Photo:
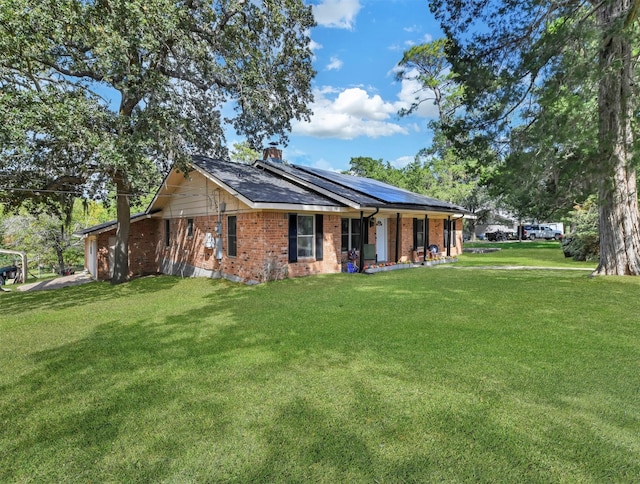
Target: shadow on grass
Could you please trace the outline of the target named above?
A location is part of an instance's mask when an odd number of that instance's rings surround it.
[[[1,388],[0,481],[41,480],[301,482],[394,481],[539,481],[601,480],[608,476],[591,463],[612,462],[631,473],[640,470],[632,452],[620,449],[620,443],[595,430],[581,431],[581,427],[615,426],[599,416],[566,420],[557,407],[534,389],[515,391],[499,372],[492,373],[478,362],[496,357],[497,341],[482,354],[482,344],[505,337],[504,329],[455,318],[454,309],[467,288],[482,309],[488,284],[492,295],[521,285],[524,294],[539,286],[543,276],[497,274],[484,288],[479,286],[480,276],[469,275],[466,288],[454,273],[432,277],[425,271],[422,278],[393,275],[353,278],[349,276],[286,281],[254,288],[214,283],[186,306],[177,298],[175,310],[157,319],[152,315],[131,321],[109,320],[109,315],[84,338],[31,354],[32,368]],[[179,278],[158,278],[117,286],[68,288],[69,296],[114,299],[133,293],[149,294],[178,285]],[[554,413],[538,433],[521,429],[526,417],[546,419],[546,412]],[[510,413],[516,400],[531,413],[513,419]],[[625,470],[608,475],[623,479]],[[553,378],[559,378],[560,368],[553,368]],[[435,310],[446,303],[450,309]]]
[[[20,292],[15,290],[0,293],[0,299],[3,309],[10,312],[17,313],[26,309],[32,310],[49,309],[63,309],[77,306],[92,302],[113,300],[124,297],[132,291],[151,294],[173,287],[180,280],[175,278],[163,276],[149,276],[142,278],[136,279],[124,284],[113,286],[107,282],[92,282],[81,285],[41,291]]]

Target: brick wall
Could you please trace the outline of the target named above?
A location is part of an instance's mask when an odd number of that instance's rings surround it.
[[[441,219],[429,219],[429,245],[433,244],[437,245],[441,253],[446,253],[446,247],[444,239],[444,232],[445,220]],[[462,220],[456,220],[456,230],[454,234],[452,231],[452,237],[455,237],[456,243],[455,247],[452,238],[450,252],[451,256],[456,256],[462,253],[463,234],[462,229]]]
[[[238,212],[222,215],[222,232],[223,258],[217,261],[214,249],[205,247],[205,236],[207,232],[215,234],[217,215],[193,217],[193,235],[188,235],[188,218],[161,219],[153,218],[132,222],[130,244],[130,277],[162,272],[163,268],[171,267],[173,273],[178,273],[176,267],[184,271],[183,275],[203,274],[216,275],[244,282],[260,282],[276,278],[295,277],[324,273],[341,272],[341,216],[328,214],[323,215],[323,260],[301,259],[294,263],[288,262],[288,213],[278,212]],[[109,241],[116,235],[114,230],[97,235],[97,277],[100,281],[109,279]],[[411,260],[413,248],[413,218],[400,218],[399,260]],[[437,245],[443,253],[446,249],[443,242],[444,220],[429,219],[429,243]],[[237,256],[228,256],[228,215],[235,215],[237,219]],[[396,218],[390,218],[388,222],[388,249],[389,259],[395,258]],[[451,255],[458,255],[462,249],[462,225],[458,220],[456,235],[456,247],[451,246]],[[167,247],[165,236],[165,220],[169,220],[170,242]],[[369,229],[369,240],[375,244],[375,226]]]
[[[218,271],[220,267],[218,262],[215,258],[214,250],[205,246],[205,238],[207,233],[215,234],[217,216],[197,216],[189,217],[158,220],[160,229],[156,245],[156,259],[160,268],[162,261],[167,261],[177,266],[200,268],[207,271]],[[193,220],[193,228],[192,235],[188,234],[189,219]],[[166,223],[169,222],[169,233],[167,246]]]
[[[413,244],[414,237],[413,236],[414,229],[413,224],[413,217],[409,218],[400,218],[400,238],[399,245],[400,249],[399,253],[400,261],[412,260],[412,254],[414,249]]]
[[[237,257],[227,257],[225,239],[225,258],[222,264],[222,272],[234,275],[245,281],[261,281],[281,276],[296,277],[321,273],[334,273],[340,271],[339,259],[340,249],[340,217],[326,214],[323,217],[323,260],[301,259],[294,263],[289,263],[288,213],[276,212],[253,212],[237,214]],[[224,233],[227,234],[225,225]]]
[[[413,218],[401,218],[400,223],[401,223],[400,238],[399,245],[400,249],[399,256],[401,261],[412,260],[414,247],[413,246],[414,237],[413,232]],[[428,245],[436,244],[441,253],[446,253],[446,246],[444,242],[444,233],[445,219],[435,219],[429,218],[429,228]],[[452,239],[450,250],[451,256],[459,255],[462,251],[462,220],[456,221],[456,230],[454,235],[456,240],[456,244],[454,247]],[[392,237],[395,237],[395,219],[388,225],[393,226]],[[390,247],[393,246],[393,238],[390,241]]]
[[[186,236],[188,218],[170,219],[172,239],[171,244],[166,248],[164,241],[164,236],[160,237],[159,259],[168,261],[170,265],[178,267],[190,266],[207,271],[217,272],[222,276],[245,282],[260,282],[271,279],[286,277],[298,277],[312,274],[340,272],[338,259],[340,247],[340,217],[325,214],[323,218],[324,248],[323,260],[301,259],[295,263],[288,263],[288,213],[278,212],[233,212],[222,215],[222,261],[217,261],[214,249],[205,248],[205,235],[207,231],[214,233],[217,216],[194,217],[194,237]],[[236,256],[228,256],[228,215],[236,216],[237,247]]]
[[[156,257],[156,252],[158,236],[160,232],[160,221],[156,219],[144,219],[133,222],[131,225],[129,244],[129,276],[136,276],[157,273],[159,269]],[[110,242],[115,238],[116,233],[115,229],[97,235],[97,263],[96,267],[98,280],[110,280],[109,251]]]

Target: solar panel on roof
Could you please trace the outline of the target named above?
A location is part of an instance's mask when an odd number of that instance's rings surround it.
[[[309,172],[338,184],[369,195],[387,203],[394,203],[412,205],[429,205],[450,208],[458,208],[453,205],[442,201],[408,191],[373,179],[344,174],[308,167],[296,167],[302,170]]]

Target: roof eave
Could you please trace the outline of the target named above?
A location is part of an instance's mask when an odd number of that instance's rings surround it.
[[[106,232],[113,230],[117,225],[117,220],[116,220],[96,225],[83,230],[77,231],[72,235],[82,238],[92,235],[99,235]],[[143,212],[135,214],[130,217],[130,222],[133,223],[143,219],[151,218],[153,214],[157,213],[160,210],[152,210],[148,212]]]
[[[344,212],[346,207],[340,206],[310,205],[304,204],[282,203],[275,203],[257,202],[250,205],[251,209],[264,210],[279,210],[293,212],[297,212],[301,211],[306,212],[318,212],[339,213]]]

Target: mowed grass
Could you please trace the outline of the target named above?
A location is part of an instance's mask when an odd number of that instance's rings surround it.
[[[550,266],[564,268],[595,269],[598,262],[577,262],[570,258],[565,258],[559,241],[523,241],[489,242],[483,241],[463,244],[465,248],[498,248],[500,251],[481,254],[469,254],[465,253],[460,256],[460,265],[476,266],[481,265],[490,265],[539,266]]]
[[[45,293],[0,293],[0,482],[455,482],[638,482],[640,470],[640,280],[635,278],[588,278],[588,272],[531,270],[517,271],[466,269],[442,266],[365,275],[343,274],[282,281],[251,287],[213,280],[148,277],[115,288],[103,282]]]

